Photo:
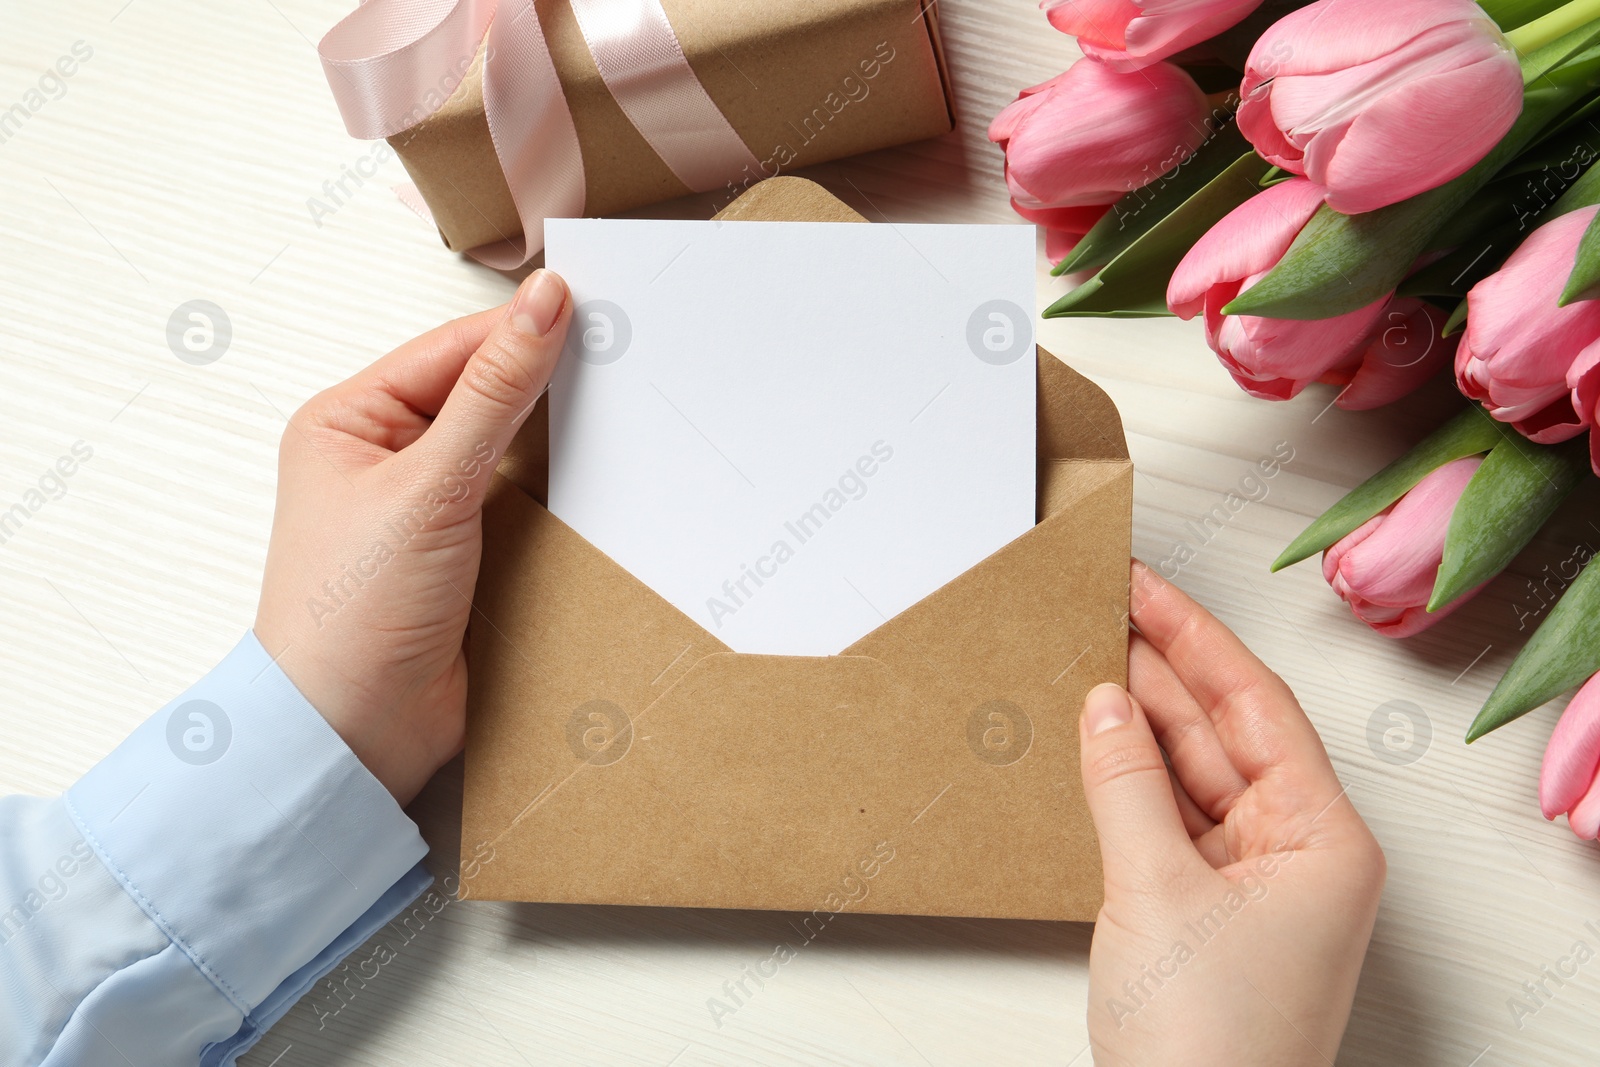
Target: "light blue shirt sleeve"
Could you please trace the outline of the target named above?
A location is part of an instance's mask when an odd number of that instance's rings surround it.
[[[212,672],[143,724],[59,799],[0,797],[0,1067],[231,1065],[319,979],[409,905],[433,880],[421,861],[427,850],[417,828],[249,633]]]

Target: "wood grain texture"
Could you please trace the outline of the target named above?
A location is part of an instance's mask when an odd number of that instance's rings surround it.
[[[343,133],[312,44],[347,8],[335,0],[254,0],[222,6],[149,0],[13,5],[0,46],[0,111],[21,100],[78,40],[94,55],[0,145],[0,294],[5,324],[0,378],[0,512],[21,499],[78,440],[94,455],[0,547],[0,669],[8,687],[0,789],[48,794],[64,788],[146,716],[216,662],[251,620],[272,506],[276,442],[293,407],[428,325],[505,299],[513,281],[451,255],[385,188],[404,178],[398,163]],[[1547,597],[1530,583],[1582,545],[1600,546],[1591,493],[1564,510],[1538,545],[1469,607],[1405,645],[1380,640],[1349,618],[1309,563],[1274,576],[1265,566],[1309,518],[1432,427],[1451,402],[1445,387],[1404,411],[1344,414],[1319,387],[1287,405],[1249,400],[1231,384],[1190,323],[1049,322],[1039,340],[1108,390],[1121,409],[1136,466],[1135,551],[1156,563],[1186,540],[1196,551],[1179,578],[1297,689],[1390,859],[1390,881],[1340,1064],[1447,1066],[1594,1062],[1600,962],[1589,962],[1519,1027],[1507,1002],[1581,941],[1600,947],[1584,922],[1600,918],[1600,859],[1536,810],[1536,768],[1556,709],[1547,708],[1467,749],[1458,738],[1525,634],[1518,624]],[[1045,924],[842,916],[718,1027],[705,1004],[792,934],[789,915],[493,904],[450,902],[345,1004],[324,991],[301,1003],[244,1061],[254,1067],[324,1064],[1087,1064],[1084,1012],[1089,928]],[[940,0],[960,119],[959,134],[807,171],[874,221],[1012,221],[985,124],[1020,88],[1060,72],[1076,53],[1025,0]],[[200,368],[177,361],[165,341],[169,314],[196,297],[225,308],[234,334],[225,358]],[[1368,719],[1395,699],[1417,704],[1433,727],[1426,753],[1407,766],[1383,762],[1368,743]],[[443,875],[454,857],[460,776],[453,766],[414,805]],[[1240,487],[1255,499],[1200,541],[1190,527]],[[1282,441],[1294,458],[1259,489],[1244,479]],[[723,204],[714,194],[653,209],[654,214],[704,218]],[[379,176],[331,193],[323,185],[375,162]],[[1041,272],[1040,307],[1062,288]],[[334,209],[315,218],[310,197]]]

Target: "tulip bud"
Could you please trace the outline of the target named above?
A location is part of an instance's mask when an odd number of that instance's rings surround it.
[[[1054,27],[1077,38],[1083,53],[1123,72],[1138,70],[1198,44],[1237,24],[1258,7],[1262,0],[1041,0],[1041,7]]]
[[[1265,159],[1289,172],[1306,176],[1326,188],[1328,206],[1347,215],[1371,211],[1437,187],[1469,170],[1503,138],[1522,110],[1523,80],[1517,57],[1496,25],[1470,0],[1318,0],[1285,16],[1266,30],[1251,50],[1241,88],[1240,129]]]
[[[1358,618],[1385,637],[1408,637],[1434,624],[1478,592],[1481,584],[1435,612],[1425,610],[1443,558],[1446,535],[1456,505],[1483,458],[1479,455],[1451,461],[1427,475],[1394,504],[1325,550],[1323,561],[1324,578]]]
[[[1162,63],[1136,74],[1119,74],[1092,60],[1080,60],[1061,75],[1024,91],[995,118],[987,133],[1005,152],[1005,177],[1016,211],[1047,229],[1047,255],[1058,262],[1109,206],[1126,193],[1142,188],[1188,158],[1210,135],[1210,106],[1194,80],[1177,67]]]
[[[1578,837],[1592,840],[1600,836],[1600,749],[1600,674],[1588,680],[1573,697],[1563,712],[1550,738],[1544,755],[1539,784],[1540,805],[1545,818],[1552,819],[1565,812],[1571,829]]]
[[[1468,398],[1481,402],[1494,418],[1512,424],[1521,434],[1538,443],[1553,443],[1573,438],[1591,426],[1595,415],[1596,361],[1600,356],[1600,301],[1580,300],[1559,308],[1558,300],[1570,272],[1580,238],[1599,208],[1589,207],[1563,214],[1535,229],[1497,271],[1477,283],[1468,294],[1468,323],[1454,361],[1458,386]]]
[[[1204,313],[1207,341],[1238,384],[1252,396],[1286,400],[1355,356],[1378,323],[1388,298],[1332,319],[1299,321],[1246,316],[1223,316],[1221,308],[1270,272],[1323,201],[1323,190],[1306,179],[1291,179],[1267,188],[1229,213],[1196,242],[1173,272],[1167,295],[1169,308],[1182,319]]]

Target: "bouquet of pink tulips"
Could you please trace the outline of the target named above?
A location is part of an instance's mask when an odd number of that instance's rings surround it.
[[[1047,256],[1072,285],[1044,315],[1201,317],[1207,342],[1241,388],[1262,399],[1291,399],[1313,382],[1335,383],[1340,407],[1364,410],[1398,401],[1436,374],[1452,372],[1465,401],[1462,412],[1336,504],[1287,547],[1273,569],[1323,553],[1323,576],[1362,621],[1389,637],[1414,635],[1469,599],[1514,558],[1591,470],[1600,471],[1600,292],[1600,0],[1151,0],[1043,0],[1050,23],[1077,38],[1085,58],[1005,108],[989,129],[1006,154],[1006,181],[1016,211],[1045,228]],[[1600,836],[1600,564],[1578,574],[1498,683],[1466,735],[1469,742],[1584,682],[1552,734],[1541,782],[1541,806],[1585,838]]]

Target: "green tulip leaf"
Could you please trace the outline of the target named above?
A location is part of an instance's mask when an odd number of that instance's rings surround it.
[[[1577,180],[1560,195],[1547,211],[1546,217],[1553,218],[1570,211],[1600,203],[1600,163],[1592,163]],[[1600,145],[1600,126],[1589,134]],[[1594,151],[1595,159],[1600,159],[1600,147]],[[1590,142],[1586,138],[1585,147]]]
[[[1469,308],[1467,299],[1463,298],[1448,318],[1441,330],[1441,337],[1452,337],[1464,328]]]
[[[1427,608],[1435,612],[1502,571],[1576,487],[1588,469],[1585,443],[1572,441],[1560,446],[1542,446],[1528,441],[1518,434],[1509,434],[1493,447],[1466,487],[1452,515],[1445,542],[1443,558]]]
[[[1270,566],[1274,572],[1305,559],[1329,547],[1390,506],[1431,472],[1453,460],[1489,451],[1509,432],[1475,404],[1459,414],[1400,457],[1347,494],[1304,530]]]
[[[1394,205],[1350,217],[1323,206],[1311,218],[1278,264],[1265,278],[1224,307],[1224,313],[1295,319],[1331,318],[1366,306],[1395,291],[1438,230],[1571,105],[1600,86],[1600,53],[1590,47],[1600,36],[1600,24],[1583,27],[1522,58],[1525,81],[1523,110],[1507,135],[1476,165],[1448,183]]]
[[[1451,254],[1405,278],[1396,290],[1396,295],[1437,299],[1444,302],[1463,299],[1474,284],[1494,271],[1515,246],[1504,237],[1490,234],[1467,248]]]
[[[1553,162],[1540,165],[1541,175],[1535,183],[1520,176],[1512,181],[1510,167],[1442,227],[1430,241],[1430,248],[1448,253],[1406,277],[1397,288],[1398,295],[1461,299],[1480,280],[1495,271],[1534,228],[1569,211],[1600,203],[1600,163],[1578,172],[1578,159],[1600,160],[1600,126],[1584,126],[1577,136],[1561,136]]]
[[[1566,0],[1487,0],[1479,5],[1502,30],[1510,30],[1531,22],[1563,6]]]
[[[1600,294],[1600,247],[1600,213],[1590,220],[1581,239],[1575,255],[1574,265],[1557,305],[1563,307],[1577,300],[1592,299]]]
[[[1147,185],[1121,197],[1051,272],[1055,276],[1103,267],[1189,199],[1241,157],[1252,150],[1234,123],[1230,122],[1209,137],[1194,154]]]
[[[1541,204],[1531,203],[1527,180],[1509,180],[1503,173],[1472,197],[1459,211],[1446,220],[1430,239],[1428,251],[1452,251],[1470,243],[1484,233],[1506,224],[1509,219],[1513,223],[1528,217]]]
[[[1501,171],[1497,179],[1501,181],[1522,175],[1539,174],[1540,183],[1520,183],[1525,195],[1536,202],[1543,197],[1552,178],[1568,183],[1598,157],[1591,144],[1597,136],[1597,129],[1588,121],[1600,105],[1600,101],[1592,97],[1568,109],[1549,123],[1532,144]]]
[[[1462,300],[1475,283],[1492,273],[1517,246],[1527,231],[1511,226],[1495,228],[1474,238],[1471,242],[1446,255],[1403,279],[1396,291],[1397,295],[1439,299],[1447,304],[1451,300]]]
[[[1044,318],[1072,316],[1144,317],[1167,315],[1166,290],[1171,274],[1184,255],[1218,220],[1259,191],[1258,181],[1269,165],[1252,152],[1237,159],[1117,255],[1093,277],[1060,298],[1042,313]]]
[[[1591,560],[1564,593],[1498,682],[1469,729],[1466,739],[1469,743],[1554,698],[1600,670],[1600,567]]]

